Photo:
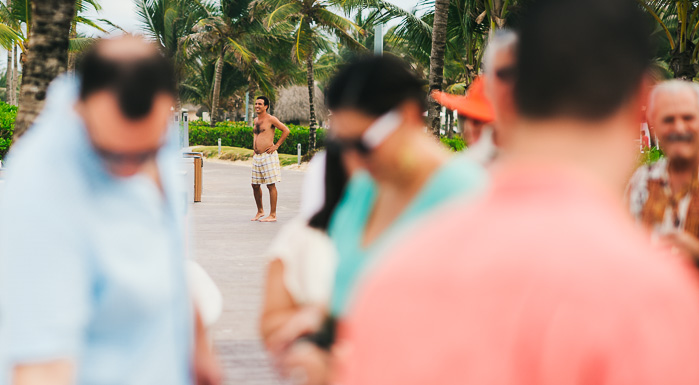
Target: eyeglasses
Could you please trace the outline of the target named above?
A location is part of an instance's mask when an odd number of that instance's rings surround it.
[[[119,152],[115,152],[94,146],[93,146],[98,155],[107,163],[115,165],[122,165],[126,164],[137,165],[141,165],[155,158],[160,150],[160,147],[139,152],[123,153]]]
[[[360,138],[350,139],[335,137],[329,140],[345,151],[356,151],[362,155],[368,155],[380,145],[394,132],[400,127],[402,120],[400,113],[393,109],[380,117],[373,123],[369,127]]]

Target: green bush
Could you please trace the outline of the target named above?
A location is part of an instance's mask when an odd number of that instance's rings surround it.
[[[0,159],[2,159],[10,148],[14,131],[14,124],[17,111],[17,107],[5,103],[0,101]]]
[[[459,136],[460,137],[454,137],[450,139],[446,137],[441,137],[440,140],[443,144],[452,150],[458,152],[464,150],[466,147],[464,140]]]
[[[253,128],[246,125],[245,122],[218,122],[215,127],[209,127],[208,122],[194,121],[189,124],[189,140],[192,145],[207,146],[217,146],[220,137],[222,146],[228,146],[252,149],[253,143]],[[302,150],[302,154],[308,153],[308,142],[309,130],[307,127],[292,125],[288,125],[290,131],[289,135],[277,152],[284,154],[297,155],[297,144],[301,142]],[[316,147],[320,149],[323,145],[326,133],[324,129],[318,129],[316,132]],[[275,137],[275,141],[281,137],[281,130],[276,130]]]
[[[639,154],[639,165],[649,165],[654,163],[664,156],[664,155],[661,149],[656,147],[649,148],[645,146],[643,152]]]

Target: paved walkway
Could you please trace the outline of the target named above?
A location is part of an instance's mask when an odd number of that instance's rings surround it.
[[[304,172],[282,169],[282,183],[278,184],[279,196],[278,215],[280,223],[250,222],[256,211],[250,183],[250,166],[215,162],[206,162],[204,166],[202,202],[194,204],[192,211],[193,243],[195,258],[211,276],[223,293],[224,303],[223,315],[213,329],[214,340],[226,370],[226,384],[274,385],[283,383],[270,367],[257,332],[257,324],[263,292],[263,281],[267,262],[262,254],[283,223],[287,222],[297,214],[300,201],[300,190]],[[263,199],[265,210],[269,209],[268,191],[263,187]]]

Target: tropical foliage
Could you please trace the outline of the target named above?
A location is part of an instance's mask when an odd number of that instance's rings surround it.
[[[0,160],[2,160],[11,145],[14,132],[14,124],[17,112],[17,107],[0,101]]]
[[[177,65],[180,87],[180,102],[202,106],[211,113],[211,126],[230,117],[241,119],[245,112],[243,106],[257,95],[264,94],[274,101],[279,90],[290,85],[303,85],[308,88],[309,148],[315,148],[317,127],[315,85],[323,89],[334,72],[352,57],[373,50],[375,27],[385,25],[384,51],[402,57],[427,79],[432,79],[430,87],[457,94],[463,94],[481,69],[482,57],[492,31],[515,23],[520,10],[534,0],[418,0],[414,9],[403,9],[385,0],[124,0],[134,2],[144,33],[162,46],[163,50]],[[653,38],[658,44],[657,67],[668,76],[694,79],[699,71],[699,0],[636,0],[656,26]],[[35,30],[30,0],[5,0],[0,2],[0,46],[9,50],[4,88],[18,91],[19,57],[24,60],[29,49],[28,37]],[[88,11],[100,11],[100,0],[73,0],[74,10],[71,22],[68,69],[73,67],[77,53],[92,43],[94,37],[78,33],[78,24],[101,32],[120,28],[104,18],[87,18]],[[16,105],[16,92],[5,92],[6,99]]]

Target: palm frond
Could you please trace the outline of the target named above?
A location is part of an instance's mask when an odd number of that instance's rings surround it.
[[[91,46],[97,40],[94,38],[80,37],[70,39],[69,44],[69,52],[75,53],[82,52]]]
[[[283,21],[288,20],[293,16],[299,15],[302,11],[302,7],[299,3],[294,1],[281,6],[272,11],[267,18],[265,23],[267,27],[274,26]]]

